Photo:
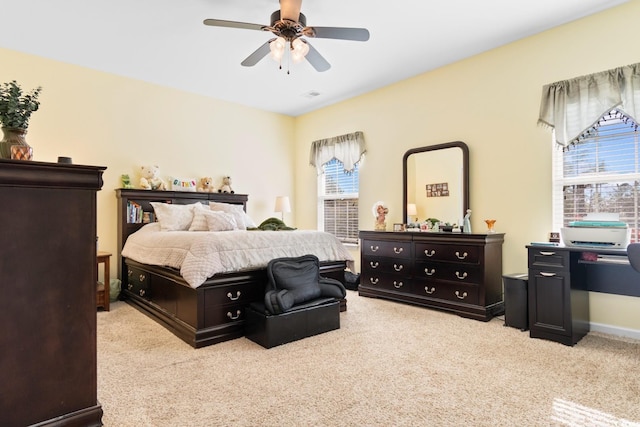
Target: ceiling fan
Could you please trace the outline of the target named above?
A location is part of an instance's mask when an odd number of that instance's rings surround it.
[[[306,27],[306,16],[300,12],[302,0],[280,0],[280,9],[272,13],[270,25],[265,25],[214,19],[205,19],[203,24],[213,26],[268,31],[277,37],[270,39],[240,63],[244,66],[254,66],[268,54],[280,61],[285,53],[285,48],[289,46],[291,58],[295,63],[306,59],[317,71],[322,72],[328,70],[331,66],[327,60],[303,37],[347,40],[358,41],[368,41],[370,32],[364,28],[326,27]]]

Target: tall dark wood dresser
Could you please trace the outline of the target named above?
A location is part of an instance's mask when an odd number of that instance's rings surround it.
[[[0,159],[0,286],[2,290],[0,301],[0,426],[102,426],[102,409],[97,400],[96,309],[96,192],[101,189],[104,167]]]

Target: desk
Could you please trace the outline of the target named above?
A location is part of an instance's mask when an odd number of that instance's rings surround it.
[[[103,276],[104,280],[102,284],[98,282],[98,286],[97,290],[96,301],[97,308],[102,308],[106,311],[110,311],[110,261],[111,253],[102,251],[98,251],[96,259],[99,270],[101,264],[103,264],[104,268]]]
[[[530,337],[552,340],[568,345],[574,345],[590,331],[589,304],[589,292],[601,292],[634,296],[640,296],[640,273],[634,271],[628,263],[626,249],[601,249],[581,247],[546,246],[533,244],[528,247],[528,262],[529,272],[528,295]]]

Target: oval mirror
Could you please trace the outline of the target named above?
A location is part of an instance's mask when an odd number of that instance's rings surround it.
[[[436,218],[441,221],[459,225],[469,207],[469,152],[466,143],[459,141],[446,143],[412,149],[408,150],[403,157],[403,208],[404,218],[407,223],[422,221],[428,218]],[[416,211],[411,212],[414,206]]]

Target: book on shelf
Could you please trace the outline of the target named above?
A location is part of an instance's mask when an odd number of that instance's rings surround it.
[[[143,216],[144,212],[141,205],[133,201],[128,201],[127,206],[127,222],[135,224],[143,222]]]

